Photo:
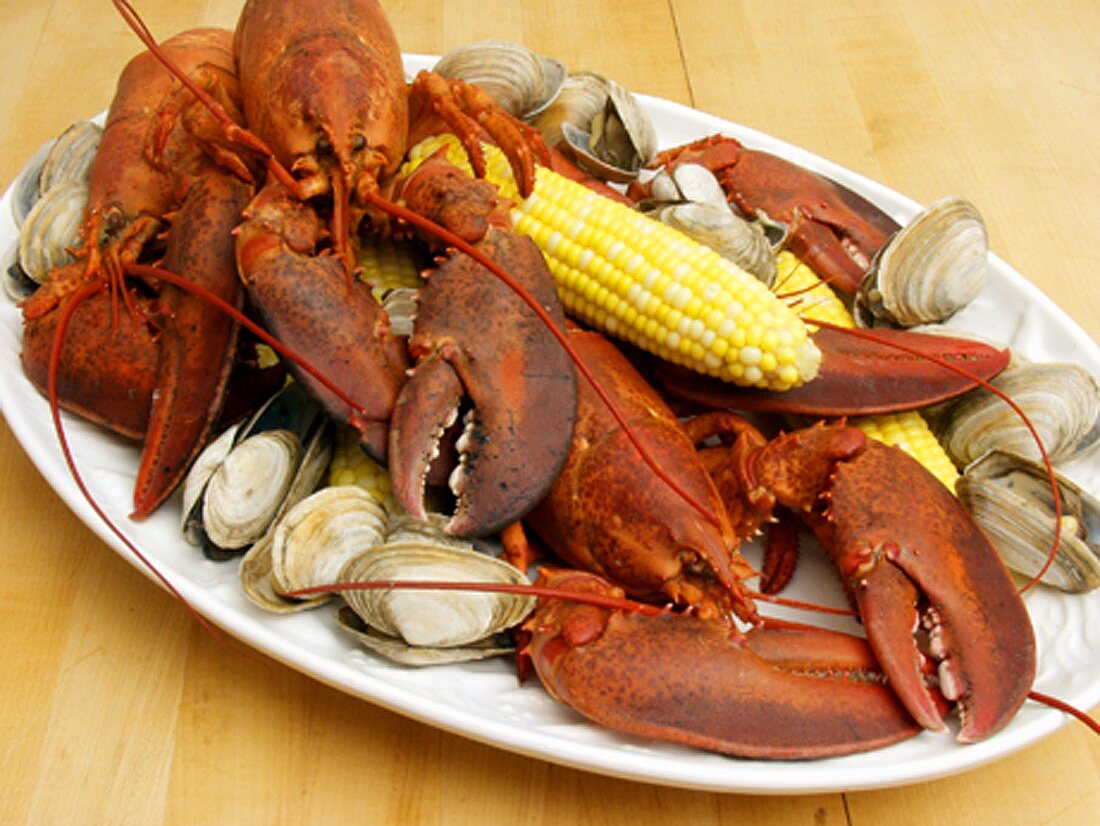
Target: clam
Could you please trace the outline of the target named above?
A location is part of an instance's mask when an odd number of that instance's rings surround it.
[[[81,228],[87,201],[87,188],[83,183],[61,183],[50,189],[36,202],[27,215],[20,232],[19,241],[19,264],[23,273],[36,283],[42,283],[53,269],[72,262],[74,258],[70,250],[79,245]]]
[[[87,185],[92,163],[98,150],[103,130],[100,126],[90,121],[77,121],[72,124],[58,137],[44,161],[39,178],[39,196],[43,195],[56,186],[67,184]]]
[[[961,197],[948,197],[933,203],[893,236],[876,256],[862,282],[855,304],[855,316],[859,325],[867,327],[879,325],[906,327],[943,321],[967,305],[977,297],[985,283],[988,249],[987,233],[982,218],[974,205]]]
[[[534,609],[535,597],[495,593],[394,589],[350,591],[343,593],[350,611],[341,611],[340,623],[369,649],[401,664],[418,665],[473,660],[511,652],[515,648],[497,637],[521,622]],[[422,536],[386,543],[349,561],[342,572],[341,581],[416,580],[530,584],[523,573],[508,563],[465,547],[441,543]]]
[[[252,603],[268,611],[284,613],[309,608],[329,600],[330,595],[301,599],[285,596],[289,592],[310,587],[335,584],[341,580],[341,571],[349,560],[378,546],[383,542],[386,520],[385,509],[375,498],[358,486],[344,485],[324,488],[303,499],[285,512],[267,535],[253,546],[242,560],[240,571],[242,590]]]
[[[776,279],[776,250],[786,238],[783,233],[774,246],[761,223],[747,221],[731,209],[715,176],[702,165],[687,163],[676,166],[671,172],[663,168],[655,172],[647,182],[652,198],[638,205],[646,214],[682,232],[698,242],[709,247],[771,287]]]
[[[316,403],[309,398],[299,384],[290,383],[273,396],[251,419],[228,436],[224,434],[205,448],[185,478],[183,530],[188,541],[201,546],[210,558],[225,558],[240,552],[259,540],[279,515],[315,490],[332,456],[333,427]]]
[[[1039,463],[1009,451],[993,450],[968,466],[957,484],[958,495],[1000,554],[1007,567],[1027,577],[1034,577],[1045,565],[1053,543],[1055,519],[1052,491],[1045,468]],[[1100,501],[1060,474],[1055,474],[1062,500],[1061,537],[1053,562],[1040,581],[1064,591],[1082,593],[1100,586],[1100,547],[1092,539],[1100,530]]]
[[[446,77],[464,80],[478,86],[490,94],[501,108],[516,117],[522,119],[534,116],[552,102],[561,88],[566,75],[565,67],[559,61],[541,56],[521,45],[507,41],[487,40],[457,47],[443,55],[433,68],[434,72]]]
[[[651,162],[656,152],[657,139],[654,125],[632,94],[623,86],[596,73],[584,72],[569,75],[556,100],[534,122],[548,145],[558,145],[573,157],[578,166],[590,174],[611,181],[628,182],[634,179],[641,168]]]
[[[1021,363],[1010,365],[991,382],[1024,410],[1040,435],[1052,462],[1058,463],[1076,457],[1094,446],[1100,405],[1100,389],[1092,375],[1082,367],[1071,363]],[[944,409],[935,424],[940,440],[948,454],[958,466],[965,467],[991,449],[1004,449],[1035,459],[1039,458],[1038,450],[1026,425],[1008,405],[990,391],[978,389],[968,393]]]

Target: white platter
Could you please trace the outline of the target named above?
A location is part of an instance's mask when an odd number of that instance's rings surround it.
[[[426,723],[509,750],[595,772],[687,788],[747,793],[791,794],[876,788],[919,782],[962,772],[1005,756],[1052,733],[1068,720],[1063,714],[1029,702],[1005,730],[985,742],[961,748],[948,736],[925,733],[902,744],[867,754],[824,760],[788,763],[740,760],[618,735],[589,724],[548,697],[535,682],[519,686],[511,662],[503,661],[417,670],[392,666],[361,650],[337,629],[331,608],[286,618],[263,614],[244,599],[236,585],[236,563],[212,563],[182,540],[178,528],[178,496],[143,524],[127,520],[138,449],[68,415],[64,422],[86,482],[108,515],[202,615],[259,650],[330,685]],[[994,255],[985,292],[954,324],[1005,342],[1032,359],[1074,361],[1100,376],[1100,351],[1087,334],[1019,274]],[[1034,687],[1087,710],[1100,703],[1100,590],[1087,597],[1072,597],[1043,589],[1026,597],[1039,640],[1039,669]],[[19,364],[21,325],[19,310],[7,299],[0,300],[0,400],[5,418],[35,465],[73,511],[118,553],[148,574],[147,570],[98,519],[78,491],[61,459],[45,401],[23,377]],[[918,210],[918,204],[882,186],[781,141],[669,102],[641,97],[656,123],[663,148],[720,131],[826,174],[861,193],[903,222]],[[809,558],[796,576],[792,595],[839,602],[835,576]],[[1070,475],[1093,492],[1100,492],[1100,458],[1070,468]],[[0,250],[7,249],[16,238],[8,191],[0,204]],[[405,63],[410,72],[431,65],[430,57],[408,56]]]

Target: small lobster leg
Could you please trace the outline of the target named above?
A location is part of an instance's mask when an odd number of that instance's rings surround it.
[[[144,517],[156,509],[177,485],[201,449],[221,410],[234,359],[237,325],[228,315],[189,291],[166,285],[161,296],[166,325],[160,334],[157,386],[134,490],[134,517]],[[234,226],[250,194],[250,187],[211,165],[194,179],[171,228],[164,266],[239,309],[243,293],[236,271],[234,240],[228,229]]]
[[[733,138],[715,135],[684,146],[668,150],[658,155],[655,163],[669,165],[687,162],[701,164],[716,174],[729,200],[750,218],[765,213],[769,218],[790,225],[790,249],[826,280],[844,292],[855,293],[872,258],[899,227],[890,217],[868,201],[837,183],[772,154],[745,148]]]
[[[289,369],[337,419],[349,422],[359,430],[364,444],[378,459],[387,455],[387,424],[408,366],[402,342],[393,334],[387,317],[365,283],[350,279],[339,256],[318,254],[326,230],[317,214],[272,178],[250,205],[237,233],[236,252],[239,272],[253,304],[258,308],[270,332],[344,390],[345,398],[338,397],[294,361]]]
[[[530,636],[524,651],[549,694],[584,716],[617,730],[742,757],[774,759],[807,759],[852,753],[890,745],[912,736],[920,730],[877,675],[872,654],[859,638],[826,630],[797,628],[757,629],[743,635],[725,620],[707,620],[691,614],[627,612],[543,598],[523,628]],[[588,593],[621,595],[623,591],[584,571],[544,571],[539,584]]]
[[[509,288],[466,255],[454,253],[430,273],[418,297],[415,328],[408,347],[416,362],[397,402],[391,424],[390,470],[397,499],[411,512],[422,516],[425,479],[438,452],[441,434],[456,421],[465,399],[469,400],[462,433],[456,444],[460,461],[450,479],[458,503],[446,530],[456,534],[482,534],[498,530],[522,516],[544,496],[567,456],[576,405],[576,381],[573,364],[542,321]],[[428,160],[400,184],[400,196],[412,210],[450,229],[500,263],[550,314],[555,324],[564,329],[564,314],[542,254],[530,239],[511,232],[491,184],[470,178],[438,156]]]
[[[969,743],[993,734],[1009,721],[1028,694],[1035,672],[1035,641],[1027,611],[997,554],[956,498],[923,467],[900,450],[866,439],[860,431],[840,425],[820,425],[774,439],[751,460],[751,479],[772,492],[779,502],[801,511],[833,559],[866,628],[868,639],[893,688],[919,723],[934,731],[944,727],[942,713],[924,678],[925,664],[937,661],[940,691],[958,705],[962,724],[958,740]]]
[[[578,382],[577,421],[568,460],[547,496],[526,520],[552,549],[573,566],[607,576],[637,598],[657,597],[693,607],[707,617],[735,611],[745,619],[755,616],[754,606],[740,583],[753,574],[749,565],[736,551],[737,538],[715,486],[675,415],[614,345],[597,333],[572,329],[569,340],[647,450],[691,500],[702,503],[713,518],[712,522],[671,486],[655,476],[587,382]]]

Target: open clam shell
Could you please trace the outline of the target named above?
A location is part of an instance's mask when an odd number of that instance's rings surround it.
[[[991,382],[1024,410],[1039,434],[1052,461],[1058,463],[1080,455],[1087,449],[1092,449],[1100,410],[1100,388],[1091,374],[1079,365],[1068,363],[1021,363],[1010,365]],[[997,396],[985,389],[975,389],[944,409],[934,422],[941,442],[955,464],[963,468],[990,450],[1003,449],[1038,460],[1039,454],[1031,433],[1017,414]]]
[[[511,650],[495,640],[496,636],[522,622],[535,607],[534,597],[490,593],[395,589],[348,591],[343,594],[350,608],[369,632],[352,621],[344,624],[364,645],[389,658],[405,664],[429,664],[434,662],[479,659]],[[351,560],[342,571],[342,581],[426,580],[528,584],[525,574],[506,562],[470,549],[421,538],[413,538],[384,544]]]
[[[520,44],[498,40],[485,40],[458,47],[444,54],[432,70],[445,77],[464,80],[478,86],[490,94],[501,108],[518,118],[525,119],[536,115],[555,99],[567,75],[564,65],[557,60],[541,56]]]
[[[988,255],[988,240],[985,225],[976,207],[964,198],[952,196],[935,202],[916,216],[886,244],[873,261],[858,291],[855,308],[857,322],[866,327],[881,325],[907,327],[943,321],[966,306],[977,297],[985,283]]]
[[[79,245],[82,224],[87,201],[87,187],[83,183],[61,183],[52,188],[37,201],[28,213],[20,231],[19,242],[19,263],[22,270],[29,278],[38,283],[42,283],[53,269],[72,262],[74,258],[70,251]]]
[[[330,595],[301,599],[285,596],[289,592],[310,587],[334,584],[340,581],[342,569],[349,560],[382,544],[387,516],[384,507],[366,491],[353,484],[320,489],[286,511],[266,536],[252,547],[242,560],[240,574],[242,590],[251,602],[267,611],[286,613],[308,609],[332,599]]]
[[[40,197],[56,186],[66,184],[87,185],[92,164],[98,150],[103,130],[100,126],[90,121],[77,121],[72,124],[57,138],[44,161],[38,181]]]
[[[1052,492],[1046,470],[1040,463],[1008,451],[993,450],[968,466],[957,484],[958,495],[1000,554],[1007,567],[1027,577],[1034,577],[1045,566],[1054,538],[1055,515]],[[1060,474],[1055,474],[1062,499],[1061,537],[1053,562],[1040,581],[1071,593],[1082,593],[1100,586],[1100,548],[1093,539],[1100,534],[1100,501]]]
[[[606,180],[625,183],[634,179],[641,168],[651,162],[656,152],[657,144],[656,130],[650,118],[627,88],[592,71],[569,75],[556,100],[539,117],[534,124],[549,145],[557,145],[571,155],[578,166],[590,174]]]
[[[188,541],[202,546],[206,555],[219,560],[237,554],[259,540],[282,513],[316,489],[332,456],[335,428],[317,405],[297,383],[288,384],[272,397],[253,417],[229,436],[222,435],[207,446],[192,467],[184,483],[184,511],[183,532]]]

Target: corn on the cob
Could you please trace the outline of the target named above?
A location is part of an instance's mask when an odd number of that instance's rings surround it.
[[[738,384],[784,391],[815,376],[821,357],[801,320],[757,279],[681,233],[543,168],[538,168],[534,193],[522,201],[517,196],[511,219],[516,230],[533,238],[545,255],[566,309],[574,316],[665,359]],[[499,150],[487,147],[488,177],[509,198],[510,169],[499,161]],[[415,149],[412,158],[424,157],[445,144],[447,138],[438,138]],[[448,157],[458,166],[466,164],[456,142]]]
[[[907,411],[900,413],[853,417],[848,421],[869,436],[887,444],[897,446],[918,460],[953,492],[958,473],[954,465],[918,411]],[[831,289],[809,268],[787,250],[778,255],[775,287],[777,294],[791,296],[792,307],[807,321],[820,320],[842,326],[853,327],[854,322],[846,307]]]

